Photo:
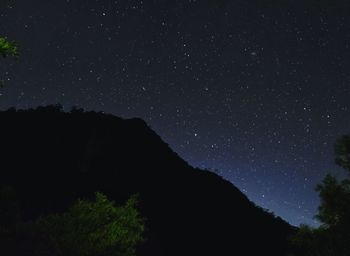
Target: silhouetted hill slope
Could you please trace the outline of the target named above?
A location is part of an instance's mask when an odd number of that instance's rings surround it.
[[[288,248],[286,239],[294,230],[290,225],[257,207],[232,184],[213,173],[193,168],[172,151],[167,144],[140,119],[125,120],[111,115],[75,110],[70,113],[62,113],[58,107],[40,107],[35,110],[10,110],[0,113],[0,123],[1,149],[0,156],[1,170],[0,185],[11,185],[16,189],[20,202],[23,216],[28,219],[35,218],[42,214],[63,210],[78,198],[91,197],[95,191],[101,191],[117,202],[123,202],[131,195],[136,193],[140,195],[140,210],[147,220],[147,241],[139,250],[139,255],[233,255],[286,255]]]

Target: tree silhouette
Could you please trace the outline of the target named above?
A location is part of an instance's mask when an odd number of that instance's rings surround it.
[[[350,136],[344,136],[339,140],[338,140],[335,146],[336,159],[336,163],[340,166],[344,168],[348,171],[350,176]]]
[[[315,189],[319,192],[320,202],[318,213],[315,217],[321,222],[321,227],[314,229],[307,226],[301,226],[296,236],[292,238],[292,241],[303,249],[306,254],[312,256],[321,255],[327,255],[348,256],[350,251],[350,181],[349,177],[340,181],[335,177],[330,174],[329,173]],[[344,136],[335,144],[336,163],[347,170],[350,175],[350,137]]]

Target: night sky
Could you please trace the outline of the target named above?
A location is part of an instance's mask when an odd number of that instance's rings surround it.
[[[110,0],[30,0],[0,0],[0,36],[5,36],[19,44],[21,50],[20,59],[0,59],[0,78],[5,79],[5,86],[0,89],[0,109],[12,107],[24,108],[61,103],[67,111],[73,106],[110,113],[123,117],[141,117],[182,157],[193,166],[210,169],[218,173],[241,189],[256,204],[268,209],[294,225],[302,223],[317,225],[313,217],[320,202],[314,188],[327,172],[342,176],[342,171],[334,164],[333,144],[338,137],[350,132],[350,5],[337,0],[327,1],[306,0],[302,1],[226,0],[205,1],[187,0],[114,1]]]

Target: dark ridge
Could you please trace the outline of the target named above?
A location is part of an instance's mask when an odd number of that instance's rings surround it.
[[[48,213],[62,211],[78,198],[91,198],[96,191],[102,192],[118,203],[123,203],[130,195],[139,194],[140,210],[147,220],[146,242],[138,249],[138,255],[263,255],[278,256],[287,255],[290,249],[286,239],[296,230],[280,218],[256,206],[230,182],[211,172],[194,168],[184,161],[141,119],[124,119],[103,113],[85,112],[81,109],[74,109],[68,113],[62,112],[60,106],[48,106],[35,109],[23,110],[10,109],[0,113],[1,159],[1,169],[0,186],[10,186],[14,188],[20,201],[22,218],[29,220]]]

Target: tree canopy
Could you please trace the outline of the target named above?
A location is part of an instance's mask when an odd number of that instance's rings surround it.
[[[79,200],[65,212],[56,214],[51,214],[41,217],[35,221],[25,222],[21,221],[16,218],[18,210],[18,203],[14,196],[12,191],[8,189],[2,189],[0,195],[1,210],[0,215],[2,221],[0,224],[0,253],[4,253],[4,249],[6,255],[19,255],[24,254],[34,256],[133,256],[136,252],[136,246],[143,240],[144,224],[144,220],[139,214],[136,208],[137,201],[135,196],[130,198],[123,206],[116,206],[114,202],[108,200],[106,196],[97,192],[95,201]]]
[[[40,218],[37,222],[37,227],[43,235],[49,238],[49,242],[57,248],[64,256],[110,255],[131,256],[135,254],[135,247],[142,239],[142,235],[144,230],[143,221],[135,208],[136,202],[134,197],[130,198],[123,207],[117,207],[114,203],[109,201],[106,196],[100,193],[96,193],[96,198],[95,202],[84,201],[80,200],[67,211],[62,214],[55,214]]]
[[[350,164],[350,136],[345,136],[338,140],[335,146],[335,150],[336,156],[335,160],[337,164],[348,171],[348,177],[339,181],[337,178],[330,174],[326,175],[321,184],[316,187],[320,197],[320,204],[317,215],[315,217],[321,222],[321,226],[318,228],[312,228],[305,225],[301,226],[296,236],[292,239],[295,244],[302,248],[306,255],[313,256],[327,256],[331,255],[344,256],[348,256],[350,249]]]

